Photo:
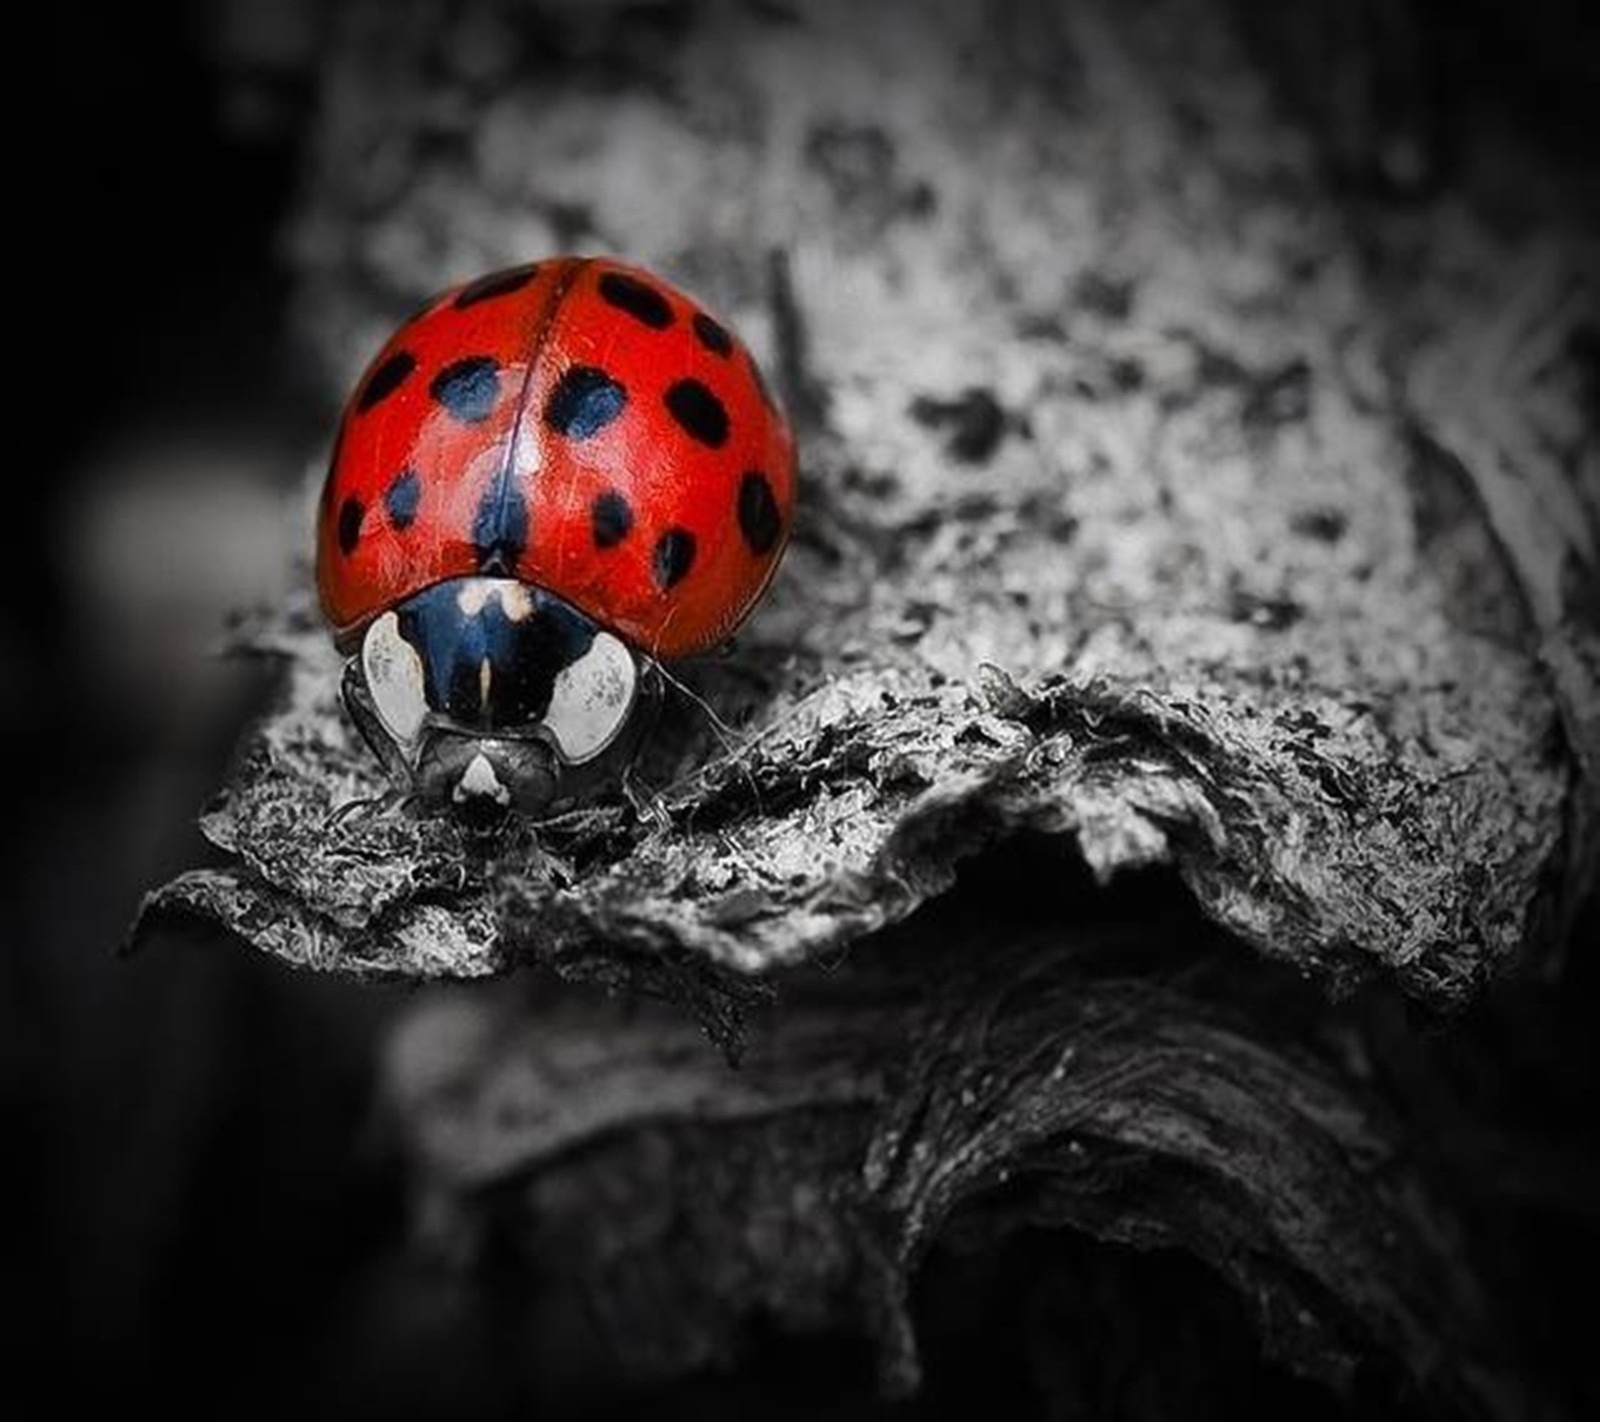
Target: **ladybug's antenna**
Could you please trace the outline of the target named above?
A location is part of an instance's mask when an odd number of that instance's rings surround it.
[[[658,669],[666,680],[707,715],[722,742],[726,761],[743,763],[752,752],[802,715],[808,697],[803,697],[770,722],[735,743],[730,739],[739,733],[723,721],[705,700],[658,664]],[[680,777],[664,787],[660,793],[665,795],[707,773],[715,766],[705,765]],[[745,772],[759,807],[761,790],[747,767]]]
[[[738,732],[722,718],[706,699],[674,675],[661,663],[656,664],[662,679],[704,714],[724,753],[724,762],[738,764],[743,771],[758,809],[763,809],[759,784],[745,763],[746,753],[755,742],[755,738],[746,737],[742,743],[737,738]],[[711,766],[703,766],[691,775],[683,777],[666,788],[669,790],[686,783],[697,775],[704,775]]]
[[[664,680],[689,701],[703,712],[724,748],[730,755],[741,749],[734,741],[736,730],[723,720],[707,700],[674,675],[662,664],[657,662],[657,670]]]

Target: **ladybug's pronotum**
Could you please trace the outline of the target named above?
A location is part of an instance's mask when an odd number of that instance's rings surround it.
[[[562,257],[491,274],[443,294],[389,338],[346,406],[320,509],[317,560],[320,600],[348,660],[343,692],[354,721],[392,773],[430,804],[489,814],[509,808],[538,815],[585,797],[615,780],[630,761],[662,684],[657,663],[714,648],[745,618],[770,581],[787,541],[796,483],[792,434],[749,352],[720,322],[656,276],[610,260]]]

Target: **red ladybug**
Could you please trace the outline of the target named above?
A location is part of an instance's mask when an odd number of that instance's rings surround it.
[[[322,605],[349,660],[343,686],[352,716],[388,767],[429,801],[480,811],[545,812],[613,780],[630,759],[661,684],[655,663],[715,647],[745,618],[771,579],[787,542],[796,484],[792,434],[749,352],[720,322],[659,278],[616,261],[562,257],[491,274],[445,293],[389,338],[347,404],[321,504],[316,565]]]

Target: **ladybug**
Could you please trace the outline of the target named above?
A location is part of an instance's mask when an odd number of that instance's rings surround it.
[[[617,261],[566,256],[496,272],[445,292],[394,333],[361,378],[344,411],[319,511],[316,558],[320,601],[347,661],[342,688],[350,714],[387,769],[427,805],[489,819],[511,809],[536,816],[578,802],[617,782],[636,751],[663,688],[660,663],[715,648],[743,621],[769,584],[787,543],[795,493],[795,448],[788,424],[748,350],[711,314],[658,277]]]

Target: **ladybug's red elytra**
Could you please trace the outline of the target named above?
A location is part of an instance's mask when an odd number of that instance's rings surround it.
[[[726,639],[761,598],[787,543],[795,492],[795,450],[789,427],[749,352],[719,321],[658,277],[614,260],[559,257],[487,275],[441,295],[388,339],[346,405],[320,508],[316,561],[320,598],[347,662],[344,699],[363,734],[392,772],[428,802],[480,814],[552,811],[614,781],[631,759],[662,683],[656,663],[710,649]]]

